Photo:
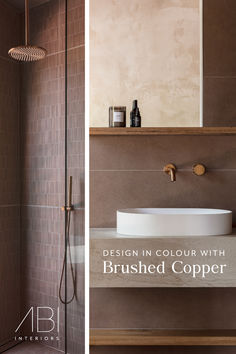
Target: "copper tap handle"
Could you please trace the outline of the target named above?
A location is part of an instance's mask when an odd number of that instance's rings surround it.
[[[201,176],[205,174],[206,172],[206,168],[203,164],[199,163],[197,164],[195,164],[192,168],[194,174],[198,176]]]

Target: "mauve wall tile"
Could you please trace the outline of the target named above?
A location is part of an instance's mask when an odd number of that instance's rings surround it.
[[[84,72],[85,68],[84,37],[84,0],[69,0],[68,3],[68,99],[68,175],[73,176],[73,203],[77,209],[73,213],[71,221],[71,226],[72,244],[82,250],[84,246],[84,151],[84,145],[85,141],[84,132],[84,111],[85,93]],[[72,354],[84,353],[84,306],[85,302],[84,295],[84,267],[83,250],[78,255],[75,267],[76,279],[76,301],[72,302],[67,308],[68,314],[67,318],[68,330],[68,352]],[[69,281],[69,288],[68,290],[71,294],[71,281]],[[68,268],[68,279],[71,279],[70,274]]]
[[[91,162],[90,170],[90,227],[116,227],[116,210],[120,208],[139,207],[203,207],[224,208],[233,210],[234,223],[236,223],[236,214],[235,203],[236,191],[235,178],[236,174],[235,143],[235,137],[214,136],[193,136],[113,137],[96,137],[90,136],[90,143]],[[234,303],[235,289],[138,289],[120,289],[91,289],[90,305],[91,327],[97,328],[235,328]],[[200,349],[192,348],[151,348],[119,347],[119,353],[159,352],[164,353],[198,353]],[[176,183],[171,183],[169,177],[162,170],[164,165],[170,162],[175,163],[178,168]],[[192,172],[192,165],[198,162],[204,163],[208,169],[207,174],[201,177],[195,176]],[[223,350],[215,347],[210,349],[201,347],[201,353],[210,352],[216,354],[234,353],[235,348],[228,348]],[[116,353],[116,347],[98,348],[93,347],[90,353]]]
[[[39,7],[31,10],[32,32],[32,40],[39,45],[44,46],[48,51],[49,55],[45,60],[38,63],[24,65],[22,71],[22,83],[23,87],[22,104],[22,159],[23,163],[22,176],[23,226],[22,238],[24,273],[23,279],[25,285],[22,296],[25,308],[33,305],[38,306],[51,306],[60,308],[60,342],[49,343],[55,347],[64,350],[65,322],[64,324],[65,306],[59,302],[58,292],[64,253],[64,213],[59,209],[64,203],[64,155],[65,77],[65,35],[65,0],[51,0],[50,2]],[[83,2],[68,0],[68,31],[68,132],[68,175],[73,175],[73,202],[77,208],[73,213],[71,219],[71,245],[83,247],[84,243],[84,51],[82,38],[83,30]],[[79,351],[83,352],[84,344],[84,259],[80,259],[74,266],[76,274],[77,294],[76,300],[67,307],[68,314],[67,318],[68,352],[73,354]],[[71,275],[68,268],[68,298],[72,293],[72,286]],[[64,295],[64,281],[61,294]]]
[[[85,40],[84,36],[85,30],[85,11],[84,0],[69,0],[68,3],[68,42],[67,40],[68,49],[71,50],[75,49],[79,46],[84,46],[84,42]],[[60,16],[61,25],[60,30],[60,49],[64,48],[65,42],[65,5],[64,0],[61,7]]]
[[[236,169],[236,140],[234,136],[136,136],[124,137],[126,136],[99,137],[93,136],[90,140],[90,170],[123,170],[127,171],[134,170],[157,170],[162,171],[166,163],[170,162],[174,162],[179,169],[191,170],[193,164],[197,162],[201,162],[205,164],[208,169]],[[179,176],[182,176],[180,171]]]
[[[68,4],[68,47],[69,49],[84,45],[85,37],[84,39],[85,31],[85,13],[84,0],[70,0]]]
[[[189,288],[182,289],[164,288],[159,289],[155,288],[150,289],[134,288],[130,289],[128,288],[122,289],[116,288],[114,289],[91,289],[91,295],[90,299],[91,303],[91,327],[94,328],[205,328],[220,329],[235,328],[236,324],[235,315],[236,311],[232,305],[236,294],[236,289],[230,289],[210,288],[206,289],[198,288],[193,289]]]
[[[31,27],[30,27],[31,41],[34,45],[38,45],[45,48],[49,54],[54,54],[59,52],[60,48],[60,40],[61,32],[60,34],[61,20],[60,13],[64,7],[64,0],[52,0],[47,2],[41,6],[36,7],[30,10],[30,21]]]
[[[204,74],[213,76],[236,76],[236,45],[235,41],[236,33],[235,21],[236,15],[236,5],[235,0],[203,0],[204,14],[203,22],[204,28]]]
[[[18,45],[20,45],[21,39],[21,19],[18,12],[11,6],[7,4],[5,0],[1,0],[0,3],[0,12],[1,16],[0,27],[1,38],[0,45],[0,56],[10,60],[8,54],[9,49]]]
[[[0,51],[0,108],[1,112],[0,125],[0,320],[0,343],[13,337],[20,318],[20,216],[20,176],[19,153],[19,105],[20,83],[20,69],[18,64],[11,60],[8,56],[8,50],[14,45],[19,44],[20,36],[20,16],[13,8],[7,5],[5,1],[0,0],[0,30],[1,34]]]
[[[90,142],[91,151],[90,208],[90,219],[91,227],[114,227],[116,223],[116,210],[120,208],[137,207],[207,207],[233,209],[233,220],[236,225],[236,210],[234,201],[236,194],[231,191],[235,190],[236,162],[235,154],[236,146],[236,138],[220,136],[213,137],[160,136],[152,137],[91,137]],[[178,169],[176,183],[171,183],[169,177],[162,172],[164,165],[170,162],[175,163]],[[192,165],[199,162],[205,164],[208,170],[206,175],[197,178],[192,172]]]
[[[20,299],[21,301],[20,292],[20,235],[19,231],[20,219],[20,210],[19,206],[5,208],[0,206],[0,320],[0,344],[6,340],[8,340],[15,335],[15,330],[19,324],[20,316]]]
[[[141,171],[137,172],[123,171],[111,171],[91,172],[91,179],[90,188],[91,198],[90,202],[91,208],[91,218],[90,220],[92,227],[116,227],[116,213],[117,209],[129,208],[182,207],[201,207],[233,210],[233,221],[236,225],[236,217],[235,194],[231,192],[236,190],[236,170],[232,172],[209,171],[205,177],[197,178],[192,172],[184,171],[180,171],[177,175],[177,179],[176,183],[170,182],[170,178],[163,172],[155,172]]]
[[[236,77],[224,77],[220,78],[206,77],[204,79],[204,126],[236,126],[236,108],[235,99],[236,81]]]
[[[47,57],[43,62],[23,66],[23,77],[22,114],[23,118],[22,129],[22,149],[23,159],[22,200],[24,204],[57,206],[63,204],[64,194],[63,182],[64,176],[64,143],[63,139],[64,133],[64,121],[63,108],[61,102],[62,83],[64,74],[64,58],[63,54],[60,54]]]
[[[59,305],[58,293],[59,275],[62,266],[63,242],[63,215],[60,208],[47,207],[40,207],[24,206],[22,209],[22,240],[21,244],[22,266],[22,289],[21,287],[22,301],[21,307],[23,315],[32,306],[47,306],[52,307],[56,312]],[[63,349],[62,342],[54,341],[49,343],[57,348]],[[29,328],[25,327],[25,334],[28,333]],[[64,333],[61,331],[61,339],[63,340]],[[57,336],[56,330],[52,335]],[[61,324],[63,324],[63,317],[61,317]],[[46,329],[44,326],[40,328]]]
[[[235,40],[236,34],[235,22],[236,12],[236,2],[233,0],[204,0],[203,5],[204,14],[203,19],[204,38],[203,42],[204,58],[203,110],[204,126],[236,126],[236,113],[234,95],[235,97],[236,73],[236,44]]]
[[[11,216],[14,209],[19,211],[19,207],[7,210],[0,208],[0,218],[2,237],[1,248],[5,253],[1,258],[4,262],[1,267],[1,280],[9,285],[4,290],[5,301],[1,301],[0,313],[6,324],[4,331],[0,330],[0,341],[9,338],[19,321],[21,299],[21,315],[32,306],[51,306],[55,309],[60,306],[62,315],[60,327],[61,333],[61,342],[50,343],[63,350],[64,340],[63,305],[59,304],[58,291],[64,248],[64,215],[59,208],[64,202],[64,86],[65,75],[64,70],[64,35],[63,39],[65,9],[63,0],[54,0],[31,10],[31,42],[45,47],[50,55],[45,60],[38,63],[21,65],[21,128],[22,144],[21,148],[22,168],[22,227],[21,258],[22,264],[20,269],[20,253],[19,214]],[[0,143],[1,151],[0,156],[1,204],[19,204],[20,179],[19,168],[19,100],[20,66],[6,57],[9,47],[20,43],[21,27],[24,19],[14,12],[4,1],[0,1],[2,33],[0,55],[7,59],[0,59],[1,92],[0,99],[2,118],[0,125]],[[84,242],[84,84],[84,8],[83,1],[68,1],[69,9],[69,43],[68,69],[69,77],[68,84],[69,162],[70,172],[74,177],[74,201],[80,209],[74,212],[71,225],[73,245],[83,246]],[[84,270],[83,259],[76,265],[77,281],[77,301],[68,310],[68,326],[70,353],[83,349],[84,325]],[[22,282],[21,293],[19,286],[19,269],[22,270]],[[8,262],[8,252],[15,255],[13,263]],[[18,301],[12,303],[18,293]],[[11,243],[13,233],[16,241]],[[11,303],[12,311],[8,308]]]
[[[1,204],[19,204],[19,195],[20,187],[19,176],[20,178],[19,169],[19,102],[20,76],[19,67],[16,63],[0,58],[0,105],[1,109],[0,130],[0,192],[1,196],[0,201]]]

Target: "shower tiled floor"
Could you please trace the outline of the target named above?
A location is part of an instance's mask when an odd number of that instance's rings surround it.
[[[37,343],[25,343],[17,345],[13,348],[6,351],[6,354],[48,354],[58,354],[63,353],[52,348],[49,348],[45,346],[41,345]]]

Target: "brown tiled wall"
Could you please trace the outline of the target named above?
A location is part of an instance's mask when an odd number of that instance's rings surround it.
[[[19,109],[20,77],[19,65],[11,61],[8,57],[7,50],[14,44],[18,44],[19,40],[20,24],[20,17],[14,9],[7,5],[5,1],[0,0],[0,31],[1,35],[0,48],[0,110],[1,114],[0,123],[0,324],[0,344],[14,335],[14,331],[17,327],[20,317],[20,198],[20,181],[19,148]],[[15,24],[9,27],[9,23]]]
[[[49,306],[55,309],[59,306],[58,287],[63,254],[63,225],[64,219],[59,207],[63,205],[64,193],[64,106],[64,54],[60,39],[60,28],[64,25],[61,21],[64,10],[63,1],[53,0],[30,11],[31,19],[31,41],[45,47],[49,53],[46,59],[37,63],[27,64],[22,65],[21,76],[21,110],[22,162],[22,283],[22,315],[32,306]],[[64,316],[61,316],[61,341],[48,343],[63,350],[64,343]]]
[[[22,99],[21,103],[22,111],[22,161],[23,165],[22,176],[22,240],[23,274],[22,306],[25,310],[31,306],[51,306],[55,308],[60,307],[61,319],[60,324],[60,343],[55,342],[49,344],[64,350],[64,306],[59,302],[58,291],[64,252],[64,215],[60,209],[64,202],[64,142],[65,92],[64,88],[65,80],[64,60],[65,6],[64,0],[52,0],[47,3],[31,10],[32,33],[31,38],[33,42],[39,44],[48,50],[48,55],[45,60],[37,63],[24,65],[22,71]],[[73,201],[77,208],[72,217],[71,228],[71,245],[84,245],[84,235],[83,187],[84,179],[84,79],[84,3],[80,0],[69,0],[68,29],[68,129],[68,156],[69,174],[73,175],[74,180]],[[83,351],[84,341],[84,271],[83,260],[78,260],[82,263],[75,264],[77,283],[77,299],[68,308],[68,352],[72,354]],[[68,298],[72,290],[70,284],[68,290]],[[68,280],[70,283],[70,275],[68,271]]]
[[[236,32],[235,22],[236,14],[236,4],[235,0],[204,0],[204,52],[204,126],[236,126],[236,106],[235,101],[236,79],[236,40],[235,42]]]
[[[82,250],[84,246],[84,139],[84,126],[85,122],[84,115],[85,90],[84,75],[85,66],[84,39],[84,0],[68,0],[69,7],[68,16],[68,46],[69,50],[68,55],[68,175],[73,176],[73,199],[76,209],[72,216],[71,225],[71,235],[73,235],[73,242],[74,246],[81,247]],[[80,255],[75,267],[77,284],[76,290],[77,296],[76,301],[72,302],[67,308],[68,314],[67,318],[68,328],[68,353],[75,354],[84,352],[84,262]],[[68,283],[70,283],[70,274],[68,274]]]
[[[236,137],[214,136],[119,136],[91,136],[90,141],[91,164],[90,169],[90,201],[91,227],[116,227],[116,210],[120,208],[145,207],[199,207],[224,208],[233,210],[233,220],[236,225],[236,210],[235,206],[236,190],[235,180],[236,174]],[[98,328],[228,328],[235,328],[234,304],[236,293],[236,289],[138,289],[110,289],[91,289],[91,327]],[[198,353],[197,349],[191,348],[147,348],[143,349],[122,347],[118,353],[164,353]],[[164,165],[171,162],[178,167],[176,183],[171,183],[169,177],[163,171]],[[201,177],[195,176],[192,172],[192,165],[200,161],[207,166],[207,174]],[[234,353],[235,348],[222,349],[218,348],[205,349],[201,347],[201,353],[211,353],[218,354]],[[115,348],[92,348],[91,353],[108,353],[109,349],[116,353]]]
[[[1,111],[0,132],[0,276],[1,283],[0,290],[0,343],[12,337],[20,319],[31,306],[50,306],[56,309],[59,305],[61,312],[60,332],[61,342],[49,343],[63,350],[65,330],[63,321],[64,305],[60,304],[58,297],[58,289],[64,249],[64,216],[60,209],[64,202],[64,140],[65,92],[64,88],[65,78],[64,60],[65,32],[65,0],[53,0],[30,10],[31,28],[31,42],[46,48],[49,54],[44,61],[22,65],[10,60],[7,53],[10,47],[20,44],[24,19],[12,6],[7,6],[5,0],[0,0],[0,28],[1,32],[0,53],[0,103]],[[84,2],[80,0],[68,0],[69,13],[68,18],[68,128],[68,158],[69,172],[74,178],[74,186],[73,201],[76,205],[76,210],[73,214],[71,224],[72,244],[83,247],[84,243]],[[72,354],[84,350],[84,271],[83,258],[75,265],[77,281],[77,298],[68,308],[68,351]],[[21,113],[21,126],[18,122]],[[68,294],[72,289],[69,285]]]
[[[236,137],[216,136],[142,136],[120,137],[116,136],[94,137],[90,138],[91,164],[91,180],[90,184],[91,196],[91,227],[116,227],[116,210],[121,208],[144,207],[205,207],[233,209],[233,221],[236,225],[235,189],[236,191]],[[171,161],[178,167],[176,183],[171,183],[169,178],[163,171],[163,167]],[[199,162],[204,163],[208,170],[207,174],[202,177],[195,176],[192,172],[192,165]]]

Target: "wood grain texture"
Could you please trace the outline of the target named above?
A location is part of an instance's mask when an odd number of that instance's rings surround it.
[[[100,127],[98,128],[90,128],[90,135],[92,136],[99,135],[103,136],[110,135],[119,135],[123,136],[132,135],[236,135],[236,127],[185,127],[181,128],[177,127],[171,128],[167,127],[155,128],[148,127],[142,128],[112,128]]]
[[[236,330],[170,330],[148,329],[134,330],[126,329],[128,330],[100,329],[90,329],[90,345],[101,346],[173,346],[231,346],[236,345]]]

